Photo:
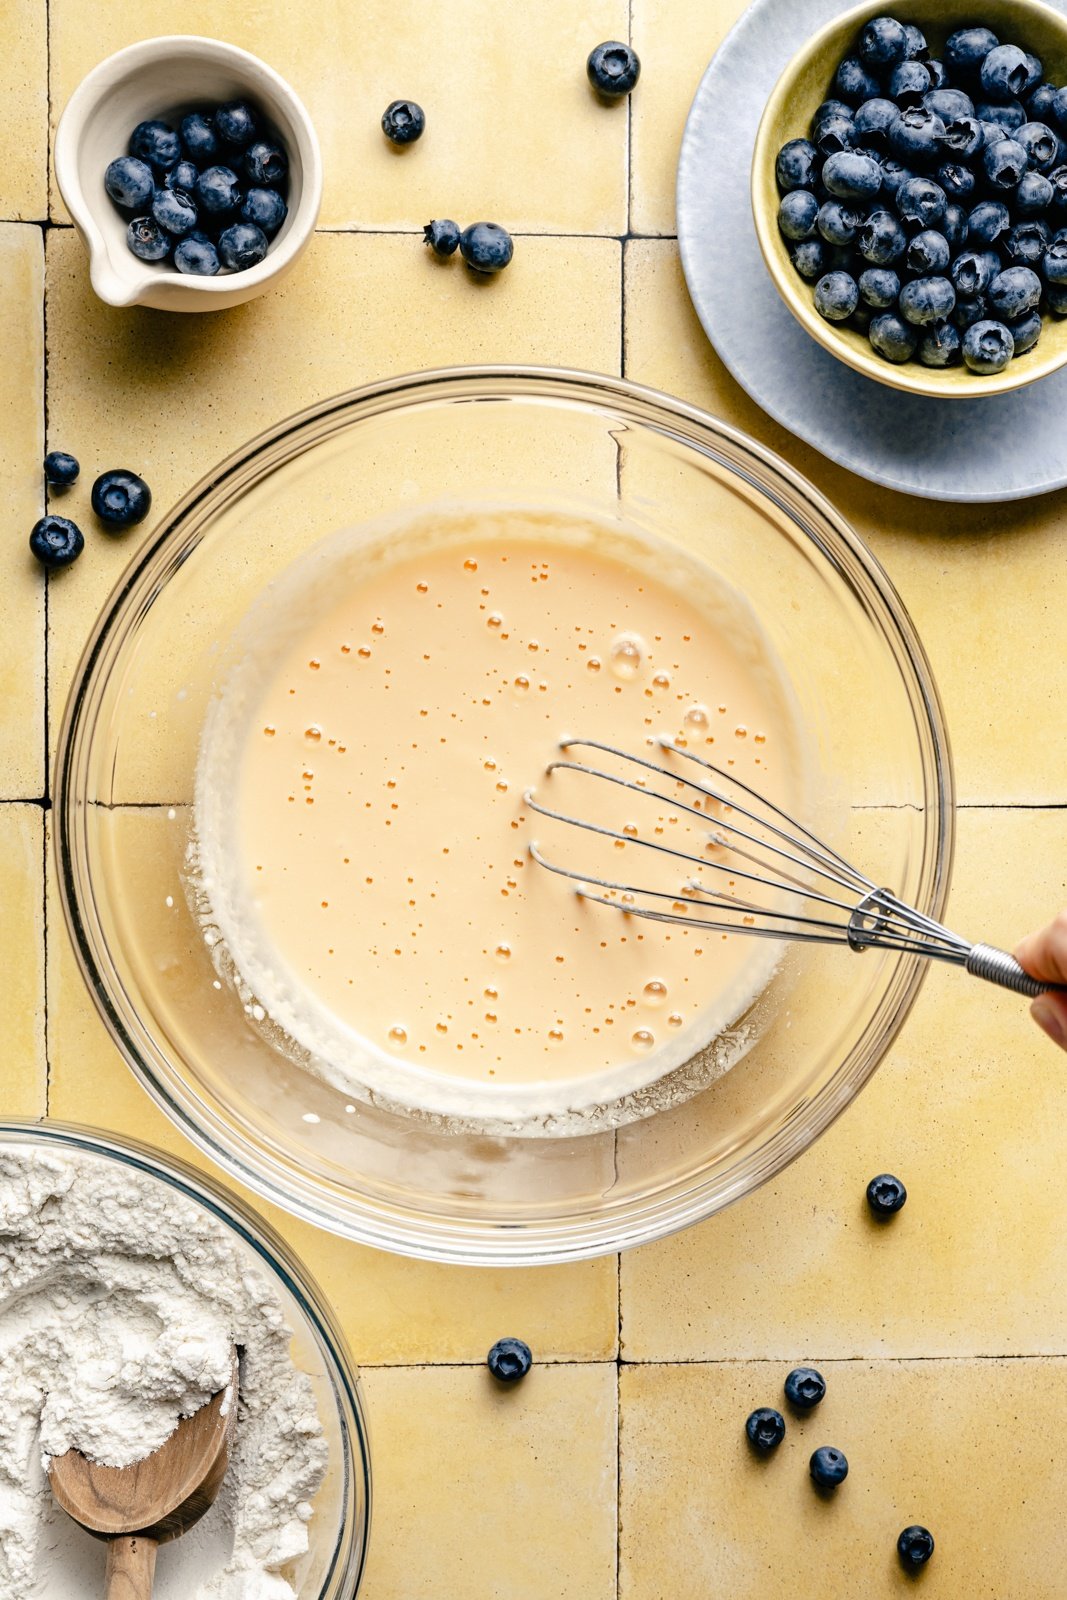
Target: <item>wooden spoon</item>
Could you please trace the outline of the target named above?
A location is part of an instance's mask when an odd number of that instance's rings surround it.
[[[237,1414],[238,1360],[233,1351],[231,1383],[193,1415],[184,1419],[160,1449],[132,1466],[119,1468],[93,1463],[75,1449],[53,1459],[49,1469],[52,1492],[61,1509],[95,1536],[108,1541],[105,1600],[151,1600],[158,1545],[185,1534],[213,1504],[226,1473]]]

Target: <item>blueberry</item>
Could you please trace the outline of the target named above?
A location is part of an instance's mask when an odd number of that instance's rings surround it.
[[[965,158],[974,156],[982,149],[986,142],[984,125],[974,116],[959,116],[945,120],[945,131],[941,141],[942,149]]]
[[[884,160],[882,164],[883,193],[894,198],[902,185],[914,175],[910,169],[897,160],[891,157]]]
[[[1067,86],[1054,90],[1051,103],[1051,114],[1052,120],[1061,131],[1067,132]]]
[[[971,250],[960,254],[951,265],[950,276],[958,295],[963,298],[972,298],[985,293],[994,276],[1001,270],[1000,258],[995,251],[978,252]]]
[[[174,252],[174,264],[178,271],[188,275],[212,276],[218,273],[220,265],[218,252],[215,245],[209,238],[194,231],[179,241]]]
[[[913,236],[908,245],[905,255],[905,265],[908,272],[922,276],[941,274],[948,270],[951,254],[949,244],[943,233],[932,229],[926,229]]]
[[[234,211],[241,200],[240,184],[236,173],[230,167],[220,165],[207,168],[201,173],[197,183],[196,199],[203,212],[209,216],[223,217]]]
[[[859,229],[857,246],[864,261],[879,267],[887,266],[901,258],[906,249],[907,237],[899,220],[888,211],[880,209],[871,213]]]
[[[1014,204],[1017,214],[1023,217],[1037,216],[1047,210],[1051,202],[1053,194],[1053,187],[1046,175],[1035,171],[1028,171],[1023,177],[1015,193]]]
[[[1058,286],[1067,286],[1067,238],[1057,238],[1049,246],[1042,263],[1042,271],[1048,284]]]
[[[878,194],[882,182],[880,165],[874,158],[857,151],[847,151],[831,155],[825,162],[822,171],[822,182],[829,193],[840,199],[856,202],[872,200]]]
[[[947,38],[943,54],[946,66],[953,75],[964,81],[975,81],[978,77],[982,63],[991,50],[1000,44],[997,37],[989,28],[975,26],[959,29]]]
[[[820,235],[831,245],[850,245],[854,240],[860,228],[862,219],[860,213],[836,200],[828,200],[821,205],[818,212],[817,224]]]
[[[999,320],[981,320],[969,327],[964,334],[963,347],[964,360],[971,370],[982,375],[989,375],[998,373],[1007,367],[1014,355],[1014,343],[1010,330]]]
[[[1004,139],[1000,143],[987,146],[982,151],[982,170],[990,187],[1008,192],[1017,188],[1027,167],[1027,151],[1013,139]]]
[[[811,124],[813,132],[819,124],[830,117],[843,116],[847,119],[851,119],[855,109],[842,100],[834,98],[830,98],[820,103],[813,115]]]
[[[924,98],[923,105],[929,110],[940,116],[946,123],[960,117],[971,117],[976,114],[972,99],[963,90],[953,87],[931,90]]]
[[[833,271],[822,277],[816,284],[814,295],[815,306],[820,315],[830,322],[840,322],[845,320],[855,311],[858,301],[858,290],[856,282],[847,272]]]
[[[925,63],[931,79],[932,90],[939,90],[949,87],[949,75],[942,61],[938,59],[928,59]]]
[[[877,97],[866,101],[857,109],[853,122],[855,143],[858,148],[883,150],[888,145],[888,130],[899,109],[891,99]]]
[[[869,21],[862,29],[859,41],[859,55],[866,64],[876,69],[904,61],[908,53],[908,38],[906,30],[898,20],[887,16],[880,16]]]
[[[945,124],[941,117],[921,106],[912,106],[902,111],[889,128],[889,142],[891,150],[899,159],[919,164],[931,163],[935,160],[945,133]]]
[[[980,119],[983,135],[983,148],[988,148],[995,144],[1002,142],[1010,137],[1009,131],[999,123]]]
[[[219,259],[226,268],[236,271],[242,271],[254,266],[264,259],[268,249],[268,240],[262,230],[252,223],[238,222],[224,229],[219,238],[218,245]]]
[[[1015,139],[1026,151],[1031,168],[1041,172],[1046,172],[1056,164],[1059,148],[1059,140],[1056,134],[1046,125],[1040,122],[1026,122],[1015,132]]]
[[[927,64],[916,61],[905,61],[894,67],[889,79],[888,86],[889,95],[900,107],[920,106],[932,88],[931,76]]]
[[[957,364],[961,359],[961,336],[956,327],[949,321],[939,321],[928,327],[920,340],[917,352],[919,363],[932,368],[945,368]]]
[[[1053,86],[1043,82],[1031,92],[1025,101],[1028,118],[1032,120],[1047,122],[1054,116],[1054,107],[1057,91]]]
[[[60,451],[52,451],[45,456],[43,465],[46,482],[53,487],[67,487],[73,484],[79,476],[80,464],[72,454]]]
[[[910,323],[921,326],[950,317],[955,306],[955,291],[949,279],[943,276],[929,276],[916,279],[903,286],[899,301],[899,308],[902,316]]]
[[[787,1375],[784,1386],[786,1398],[792,1406],[803,1411],[811,1410],[821,1402],[826,1392],[826,1383],[819,1372],[809,1367],[799,1367],[794,1369]]]
[[[817,231],[816,223],[820,206],[815,196],[808,190],[793,190],[783,195],[778,212],[778,227],[784,237],[797,241],[813,237]],[[449,235],[450,246],[448,250],[439,253],[450,254],[458,240],[458,229],[453,237]],[[450,224],[451,229],[455,229],[455,224]]]
[[[904,1529],[897,1538],[897,1550],[899,1558],[905,1569],[913,1571],[925,1565],[934,1552],[935,1541],[927,1529],[919,1525],[913,1525]]]
[[[779,189],[783,192],[810,188],[815,180],[818,155],[817,149],[809,140],[798,138],[787,142],[777,153],[775,171]]]
[[[277,233],[285,219],[288,208],[281,195],[274,190],[253,187],[248,190],[242,202],[239,214],[242,221],[257,225],[270,240]]]
[[[907,1192],[903,1183],[893,1175],[881,1174],[871,1179],[866,1188],[867,1203],[873,1215],[879,1218],[885,1218],[899,1211],[906,1202]]]
[[[1042,318],[1039,311],[1035,310],[1020,318],[1007,324],[1012,337],[1015,357],[1025,354],[1037,344],[1042,331]]]
[[[878,355],[896,364],[901,364],[909,360],[915,352],[918,342],[918,333],[893,311],[885,311],[872,321],[869,331],[869,339],[872,347]]]
[[[177,133],[167,124],[158,120],[149,120],[138,124],[131,135],[128,148],[129,154],[148,164],[155,172],[164,173],[177,163],[181,154],[180,143]]]
[[[112,161],[105,170],[104,184],[107,193],[116,204],[127,209],[135,210],[150,204],[155,188],[155,182],[152,171],[147,163],[135,157],[125,156]]]
[[[1044,67],[1040,58],[1029,52],[1024,52],[1028,66],[1030,75],[1026,93],[1028,94],[1042,85],[1044,78]]]
[[[951,161],[942,164],[936,171],[936,180],[950,200],[963,201],[972,197],[976,182],[973,170],[968,166],[960,162]]]
[[[862,301],[876,309],[883,309],[895,304],[900,291],[900,280],[897,273],[889,268],[871,267],[862,272],[858,280],[858,288]]]
[[[854,119],[836,114],[822,120],[813,128],[814,140],[817,149],[824,157],[853,148],[856,141]]]
[[[452,256],[458,248],[460,241],[460,231],[457,224],[451,219],[435,219],[424,226],[424,239],[437,257],[446,258]],[[805,190],[795,190],[785,196],[783,202],[803,197],[809,200],[813,208],[812,227],[808,232],[788,236],[798,238],[805,238],[814,233],[814,218],[818,208],[813,196],[807,195]]]
[[[967,214],[963,206],[953,202],[947,206],[942,231],[953,254],[963,247],[968,237],[968,223]]]
[[[841,99],[855,107],[880,94],[880,85],[877,79],[857,57],[845,57],[839,65],[834,80],[834,88]]]
[[[487,1354],[487,1365],[493,1377],[502,1383],[511,1384],[524,1378],[531,1369],[533,1357],[530,1348],[523,1340],[515,1338],[502,1338],[495,1343]]]
[[[786,1425],[783,1417],[778,1411],[772,1408],[761,1407],[753,1411],[746,1420],[745,1429],[749,1443],[759,1454],[766,1455],[772,1452],[781,1442],[785,1435]]]
[[[1021,102],[1017,100],[1010,100],[1002,103],[990,102],[980,102],[976,104],[974,113],[980,120],[1000,126],[1008,133],[1013,132],[1026,121],[1026,112]]]
[[[799,243],[792,252],[792,261],[798,273],[808,281],[815,281],[824,274],[828,265],[826,244],[820,236]]]
[[[811,1456],[809,1466],[811,1478],[821,1488],[830,1489],[835,1488],[848,1476],[848,1462],[843,1453],[832,1447],[819,1447]]]
[[[478,222],[464,229],[460,237],[460,251],[464,261],[475,271],[486,274],[494,274],[504,269],[512,259],[513,245],[511,237],[503,227],[491,222]]]
[[[1047,174],[1053,192],[1049,204],[1050,211],[1054,214],[1061,214],[1067,212],[1067,163],[1055,168]]]
[[[857,303],[856,308],[847,322],[848,326],[865,335],[875,314],[874,309],[861,299]]]
[[[199,175],[199,169],[192,161],[182,159],[164,177],[164,186],[165,190],[182,191],[191,196],[194,194]]]
[[[987,247],[995,245],[1008,231],[1011,225],[1010,214],[1006,205],[998,201],[982,201],[970,212],[968,220],[969,241],[977,247]]]
[[[67,517],[49,514],[43,517],[34,524],[29,537],[29,544],[32,553],[41,564],[50,569],[62,568],[73,563],[80,554],[84,546],[84,537],[77,525]]]
[[[189,232],[198,222],[197,207],[187,193],[181,190],[169,190],[164,188],[157,191],[152,206],[152,217],[166,233],[179,237]]]
[[[152,498],[149,486],[137,475],[122,468],[102,473],[94,482],[91,493],[92,509],[109,530],[120,530],[139,524],[149,514]]]
[[[638,56],[629,45],[618,41],[606,41],[596,46],[587,59],[587,74],[591,85],[600,95],[613,99],[627,95],[633,90],[640,76],[641,66]]]
[[[992,48],[982,61],[980,69],[980,81],[985,94],[993,101],[1006,101],[1019,96],[1033,86],[1035,77],[1031,63],[1026,53],[1017,46],[1005,43]]]
[[[1067,316],[1067,285],[1049,284],[1046,297],[1048,308],[1057,317]]]
[[[989,307],[984,295],[979,295],[973,298],[958,298],[952,320],[955,326],[963,332],[977,323],[989,319]]]
[[[180,125],[180,135],[182,147],[187,157],[200,166],[209,164],[215,160],[219,152],[219,140],[212,122],[208,116],[198,112],[189,114],[182,118]]]
[[[1038,270],[1052,241],[1052,233],[1047,223],[1041,219],[1018,222],[1012,229],[1004,242],[1004,252],[1013,265],[1026,265]]]
[[[218,137],[226,144],[243,150],[251,144],[257,133],[257,123],[251,108],[244,102],[233,101],[219,106],[214,113],[213,124]]]
[[[397,100],[390,103],[382,115],[381,122],[383,133],[394,145],[405,146],[419,140],[425,128],[425,113],[417,103],[407,100]]]
[[[929,55],[929,47],[925,36],[920,28],[913,24],[904,24],[907,45],[906,54],[908,59],[926,59]]]
[[[939,184],[928,178],[919,176],[910,179],[900,186],[896,195],[896,205],[899,216],[906,225],[917,228],[939,227],[943,220],[947,206],[947,196]]]
[[[253,142],[245,152],[243,160],[244,171],[251,183],[258,186],[278,185],[284,178],[288,170],[288,161],[284,149],[273,141],[258,139]]]
[[[997,274],[989,285],[988,292],[989,303],[995,315],[1005,320],[1016,320],[1038,305],[1041,297],[1041,280],[1031,268],[1026,266],[1012,266]]]
[[[153,216],[143,216],[132,219],[127,229],[127,244],[132,253],[140,259],[147,262],[155,262],[163,260],[169,253],[173,241],[168,233],[161,228]]]

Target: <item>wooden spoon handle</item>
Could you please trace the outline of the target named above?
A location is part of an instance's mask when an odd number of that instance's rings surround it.
[[[158,1546],[156,1541],[139,1534],[114,1537],[108,1541],[105,1600],[151,1600]]]

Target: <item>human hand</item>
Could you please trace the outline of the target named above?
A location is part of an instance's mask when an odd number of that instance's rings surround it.
[[[1061,913],[1046,927],[1026,937],[1015,949],[1014,955],[1029,974],[1045,982],[1067,984],[1067,911]],[[1035,998],[1030,1009],[1032,1018],[1058,1046],[1067,1051],[1067,993],[1047,993]]]

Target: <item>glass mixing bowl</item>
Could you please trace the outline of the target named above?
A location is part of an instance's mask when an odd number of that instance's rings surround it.
[[[121,1051],[147,1089],[187,1135],[242,1181],[291,1212],[362,1242],[421,1257],[468,1263],[523,1264],[579,1258],[643,1243],[707,1216],[774,1175],[825,1130],[868,1080],[909,1010],[923,974],[914,957],[811,946],[791,947],[746,1021],[750,1047],[726,1074],[617,1128],[597,1123],[553,1137],[458,1127],[344,1096],[274,1047],[217,966],[183,888],[198,738],[232,631],[260,590],[315,541],[340,528],[449,500],[532,503],[629,520],[713,568],[747,598],[787,674],[819,777],[806,820],[875,879],[934,916],[941,914],[952,850],[952,781],[946,731],[929,667],[908,617],[878,564],[826,500],[783,461],[698,409],[616,379],[549,370],[464,369],[416,374],[332,399],[277,426],[222,463],[178,504],[124,575],[90,639],[67,707],[57,759],[56,838],[65,914],[88,986]]]
[[[329,1452],[327,1474],[313,1501],[308,1552],[293,1565],[290,1581],[300,1600],[354,1600],[361,1583],[370,1531],[371,1463],[359,1381],[341,1333],[314,1283],[310,1282],[281,1239],[235,1197],[186,1164],[138,1142],[70,1124],[0,1121],[0,1149],[38,1153],[49,1151],[113,1163],[153,1177],[209,1212],[224,1228],[252,1265],[269,1275],[292,1333],[292,1362],[310,1379]]]

